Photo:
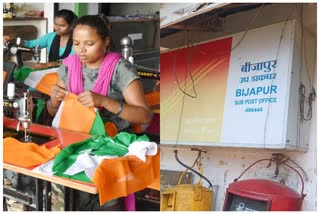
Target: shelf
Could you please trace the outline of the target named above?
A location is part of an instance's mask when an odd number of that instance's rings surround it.
[[[153,16],[108,16],[107,18],[110,23],[125,22],[146,22],[155,21],[159,21],[159,17]]]
[[[5,18],[4,17],[3,21],[18,21],[33,20],[45,20],[48,18],[38,17],[18,17],[16,18],[11,18],[13,19]]]

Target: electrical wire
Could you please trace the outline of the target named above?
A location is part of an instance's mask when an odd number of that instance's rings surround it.
[[[242,42],[243,41],[255,20],[261,12],[262,8],[263,8],[265,3],[262,3],[255,14],[251,19],[248,24],[244,33],[238,42],[235,46],[231,48],[231,52],[237,48]],[[206,31],[208,31],[209,27],[210,19],[213,19],[215,14],[211,16],[210,16],[199,22],[194,23],[185,28],[187,28],[195,24],[198,24],[203,22],[209,19],[208,25],[207,26]],[[225,53],[225,51],[220,51],[222,52],[215,52],[215,55],[217,55]],[[199,43],[198,41],[198,44],[197,43],[193,43],[197,45],[200,44]]]
[[[182,103],[180,112],[179,119],[178,128],[176,138],[176,145],[177,145],[179,140],[181,128],[182,117],[184,109],[184,104],[186,92],[185,94],[183,90],[181,90],[183,93],[182,99]],[[186,88],[186,81],[185,82],[185,90]],[[174,57],[174,63],[175,61],[175,55]],[[185,78],[186,80],[186,75],[185,74]],[[181,86],[179,85],[178,85],[179,87]],[[175,63],[174,64],[175,66]]]
[[[189,45],[188,52],[188,63],[186,64],[186,68],[190,76],[192,83],[192,84],[194,95],[192,98],[196,98],[198,97],[195,87],[194,79],[191,71],[191,65],[193,56],[193,52],[194,46],[193,46],[191,41],[190,40],[189,35],[189,31],[186,31],[187,43],[188,47]]]
[[[192,24],[186,27],[185,32],[184,30],[185,36],[187,33],[187,39],[186,38],[182,41],[187,41],[186,49],[191,47],[191,57],[186,65],[187,66],[187,70],[189,73],[192,83],[194,95],[192,95],[183,90],[178,80],[175,69],[175,65],[174,67],[174,71],[175,79],[178,85],[179,90],[186,95],[192,98],[196,98],[197,97],[197,93],[196,93],[194,81],[192,73],[190,67],[190,65],[192,61],[192,49],[196,49],[196,45],[198,44],[190,42],[189,38],[189,34],[190,30],[187,28],[193,25],[201,23],[209,19],[209,20],[207,27],[208,30],[210,21],[211,20],[214,18],[214,15],[212,15],[198,22]],[[242,42],[247,34],[252,24],[253,23],[260,13],[264,5],[264,3],[263,2],[257,11],[248,24],[244,33],[239,41],[235,46],[231,48],[231,52],[232,51],[238,47]],[[182,43],[184,44],[177,46],[179,47],[183,47],[186,43],[184,42]],[[223,54],[224,52],[220,53],[215,53],[215,55]],[[177,55],[173,56],[176,57],[176,56]]]
[[[295,161],[291,159],[291,158],[287,156],[289,159],[288,161],[291,161],[295,166],[296,164],[297,169],[298,167],[304,175],[306,179],[307,182],[309,179],[308,175],[304,169]]]
[[[188,62],[186,65],[186,69],[188,72],[190,76],[192,83],[194,95],[189,94],[186,92],[187,84],[187,74],[185,73],[184,85],[184,89],[181,87],[177,76],[176,69],[176,52],[173,57],[173,71],[175,79],[176,82],[179,89],[183,94],[182,99],[182,103],[179,118],[178,128],[177,132],[176,141],[176,146],[178,143],[179,139],[181,130],[182,116],[183,115],[185,98],[186,95],[192,98],[197,98],[197,94],[195,88],[194,80],[192,74],[192,73],[190,70],[189,64],[193,61],[191,60],[193,59],[187,60]],[[187,47],[189,47],[189,41],[187,38]],[[186,41],[185,39],[184,41]],[[189,51],[189,48],[188,49]]]
[[[312,118],[312,105],[313,97],[311,93],[310,93],[308,97],[305,94],[305,87],[301,82],[299,89],[299,102],[300,116],[302,120],[307,121],[311,120]],[[307,103],[309,108],[308,108],[306,117],[305,114],[305,108],[304,110],[305,103]]]
[[[300,22],[301,26],[301,32],[302,42],[303,54],[305,62],[306,70],[307,77],[310,89],[310,93],[312,90],[312,85],[309,72],[307,60],[306,53],[306,45],[304,33],[303,16],[303,3],[301,6],[301,18]],[[298,8],[298,5],[297,6]]]
[[[185,89],[181,89],[183,88],[181,87],[177,76],[176,67],[176,52],[173,57],[173,71],[175,79],[175,80],[180,91],[184,94],[192,98],[197,98],[197,93],[195,89],[195,86],[193,76],[190,67],[191,62],[192,64],[192,56],[191,54],[191,58],[186,60],[187,61],[186,65],[186,69],[190,76],[192,82],[193,90],[194,95],[192,95],[186,92],[186,87],[185,85]],[[189,52],[189,41],[187,38],[187,49]],[[185,84],[186,86],[186,82],[187,78],[185,78]],[[188,53],[188,58],[190,55],[188,51]]]
[[[264,5],[264,2],[259,8],[248,24],[244,33],[239,41],[235,46],[231,48],[231,52],[239,46],[247,34],[250,28],[250,27],[256,18],[260,13]],[[191,95],[185,92],[180,86],[177,76],[175,68],[176,68],[175,64],[175,60],[176,54],[174,56],[174,70],[175,80],[177,83],[179,90],[183,93],[190,97],[195,98],[197,97],[197,94],[195,89],[194,82],[192,74],[189,69],[186,70],[189,72],[192,82],[193,87],[193,91],[195,95]],[[189,42],[191,41],[187,40],[187,49],[191,44],[192,48],[196,49],[197,43],[191,43]],[[213,15],[212,15],[199,22],[194,23],[190,25],[190,26],[204,22],[205,20],[213,18]],[[226,52],[216,52],[215,55],[219,55],[224,53]],[[182,47],[186,44],[185,43],[184,41],[181,46],[180,44],[178,47]],[[186,29],[189,27],[186,27],[185,32],[189,33],[189,30]],[[192,62],[192,60],[188,60],[189,63],[187,65]],[[207,55],[206,53],[202,53],[203,55]],[[209,28],[209,26],[206,27]],[[186,41],[186,40],[182,40],[185,41]]]
[[[173,59],[173,71],[175,79],[176,82],[179,89],[183,94],[182,100],[182,104],[179,119],[178,129],[176,139],[176,144],[174,145],[177,145],[179,140],[181,130],[182,114],[183,116],[185,94],[186,95],[192,98],[197,98],[197,94],[195,88],[194,80],[189,65],[192,61],[192,52],[191,53],[191,59],[189,60],[188,61],[186,70],[187,70],[190,76],[192,83],[194,95],[192,95],[186,92],[186,74],[185,77],[185,89],[183,90],[179,82],[176,71],[176,53],[174,54]],[[239,46],[247,34],[249,30],[251,25],[259,14],[260,14],[262,7],[263,9],[264,4],[262,4],[259,8],[258,10],[250,21],[246,28],[246,32],[244,33],[238,43],[232,48],[231,47],[231,52]],[[185,41],[187,40],[187,48],[189,51],[190,45],[191,45],[191,50],[196,47],[190,43],[189,37],[186,37],[186,34],[189,34],[189,32],[186,28],[185,31],[185,37],[183,44],[177,47],[180,47],[185,45]],[[220,53],[215,53],[218,54]]]
[[[301,50],[300,71],[300,80],[301,82],[299,88],[299,111],[300,119],[306,121],[308,121],[312,119],[312,102],[315,96],[313,95],[315,94],[314,89],[311,82],[308,66],[306,54],[306,46],[304,33],[303,16],[303,3],[299,9],[299,7],[297,3],[297,8],[300,13],[301,18],[300,22],[301,26]],[[303,58],[305,63],[305,68],[306,74],[310,89],[309,96],[306,96],[306,89],[304,85],[301,80],[302,78],[302,70]],[[307,103],[308,108],[307,113],[307,115],[305,115],[305,103]]]
[[[279,41],[278,46],[277,52],[276,55],[276,60],[278,60],[281,44],[283,40],[283,36],[285,27],[286,27],[289,20],[293,13],[294,9],[293,8],[291,12],[288,16],[285,22],[283,27],[282,27]],[[270,108],[270,102],[268,102],[267,107],[267,111],[264,126],[263,143],[265,149],[266,147],[266,135],[268,122],[269,118]],[[273,79],[271,79],[270,83],[270,87],[271,87],[273,83]],[[276,67],[273,71],[274,74],[276,70]],[[269,98],[271,98],[271,92],[269,95]]]
[[[241,43],[247,34],[252,24],[255,21],[256,17],[260,14],[262,7],[263,9],[264,4],[264,2],[259,8],[256,13],[250,21],[244,33],[238,42],[234,47],[232,47],[231,51],[232,51],[238,47]]]

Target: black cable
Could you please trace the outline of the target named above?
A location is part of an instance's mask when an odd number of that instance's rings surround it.
[[[177,155],[178,151],[179,150],[174,150],[175,155],[175,159],[176,159],[178,163],[185,167],[199,176],[205,180],[209,183],[209,188],[213,188],[212,184],[209,179],[208,179],[200,173],[186,165],[186,164],[183,163],[179,160]]]
[[[313,96],[311,92],[308,97],[306,97],[305,92],[306,91],[305,87],[301,82],[299,89],[299,107],[300,111],[299,111],[301,119],[305,121],[308,121],[312,119],[312,104]],[[305,115],[305,111],[304,106],[306,102],[308,106],[308,108],[309,106],[306,117]]]
[[[185,90],[182,89],[179,82],[176,71],[176,52],[173,57],[174,62],[173,63],[173,71],[175,79],[175,80],[180,91],[186,95],[192,98],[197,98],[197,93],[196,93],[194,81],[193,76],[191,71],[190,66],[192,60],[192,56],[191,54],[191,59],[188,59],[186,64],[187,68],[186,69],[190,76],[192,83],[194,95],[192,95],[186,92],[186,87],[185,85]],[[190,46],[189,40],[187,38],[187,48],[191,47]],[[190,56],[189,54],[188,56]],[[186,77],[185,80],[186,81]],[[186,82],[185,83],[186,86]]]

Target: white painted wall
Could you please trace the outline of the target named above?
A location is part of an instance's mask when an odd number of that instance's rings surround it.
[[[252,163],[260,159],[270,158],[273,152],[281,152],[300,165],[307,174],[304,178],[305,189],[304,191],[307,195],[304,200],[302,210],[305,211],[317,211],[317,165],[316,161],[317,157],[317,111],[317,99],[312,104],[313,114],[310,129],[301,128],[301,135],[309,135],[309,148],[307,152],[289,152],[273,150],[207,147],[201,148],[207,151],[203,156],[202,161],[204,169],[204,175],[209,178],[213,185],[217,187],[215,209],[221,211],[223,208],[225,191],[229,184],[236,178]],[[306,53],[309,73],[311,73],[313,85],[317,92],[316,69],[316,5],[304,4],[304,15]],[[252,17],[256,14],[257,10],[252,10],[228,16],[225,20],[224,31],[216,33],[193,32],[191,35],[192,41],[197,42],[217,38],[242,31],[246,28]],[[285,20],[290,17],[299,19],[296,4],[274,4],[269,6],[265,6],[250,28],[254,28],[279,22]],[[178,148],[178,155],[181,161],[191,166],[196,157],[197,153],[190,151],[190,147],[171,147],[161,145],[161,169],[174,170],[185,170],[174,158],[173,150]],[[246,173],[243,179],[250,178],[260,178],[271,179],[274,174],[274,165],[270,168],[266,168],[268,162],[263,162]],[[286,168],[281,168],[281,177],[286,179],[286,184],[300,193],[301,184],[297,175],[291,170],[286,170]],[[181,33],[161,39],[161,46],[171,48],[177,47],[183,37],[183,33]],[[303,81],[307,85],[305,77],[306,68],[304,62],[302,67],[304,76]],[[291,161],[287,163],[294,166]],[[203,185],[208,186],[204,180]],[[197,181],[196,175],[194,180]]]
[[[99,4],[97,3],[87,3],[87,14],[90,15],[94,15],[98,14],[98,8]],[[74,10],[74,3],[59,3],[59,9],[65,9]]]
[[[44,17],[48,19],[47,32],[52,32],[54,29],[54,3],[44,3]]]
[[[98,14],[99,8],[99,4],[97,3],[88,3],[87,8],[87,14],[90,15],[94,15]]]
[[[59,10],[64,9],[66,9],[74,11],[74,3],[61,3],[60,1],[59,6]]]

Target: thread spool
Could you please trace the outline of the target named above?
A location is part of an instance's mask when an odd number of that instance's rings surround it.
[[[21,38],[19,37],[17,37],[16,42],[17,45],[19,46],[21,42]]]
[[[10,100],[14,98],[15,94],[15,83],[11,82],[9,84],[8,82],[7,89],[7,96]]]
[[[128,61],[132,63],[133,64],[134,64],[134,60],[133,56],[129,56]]]

